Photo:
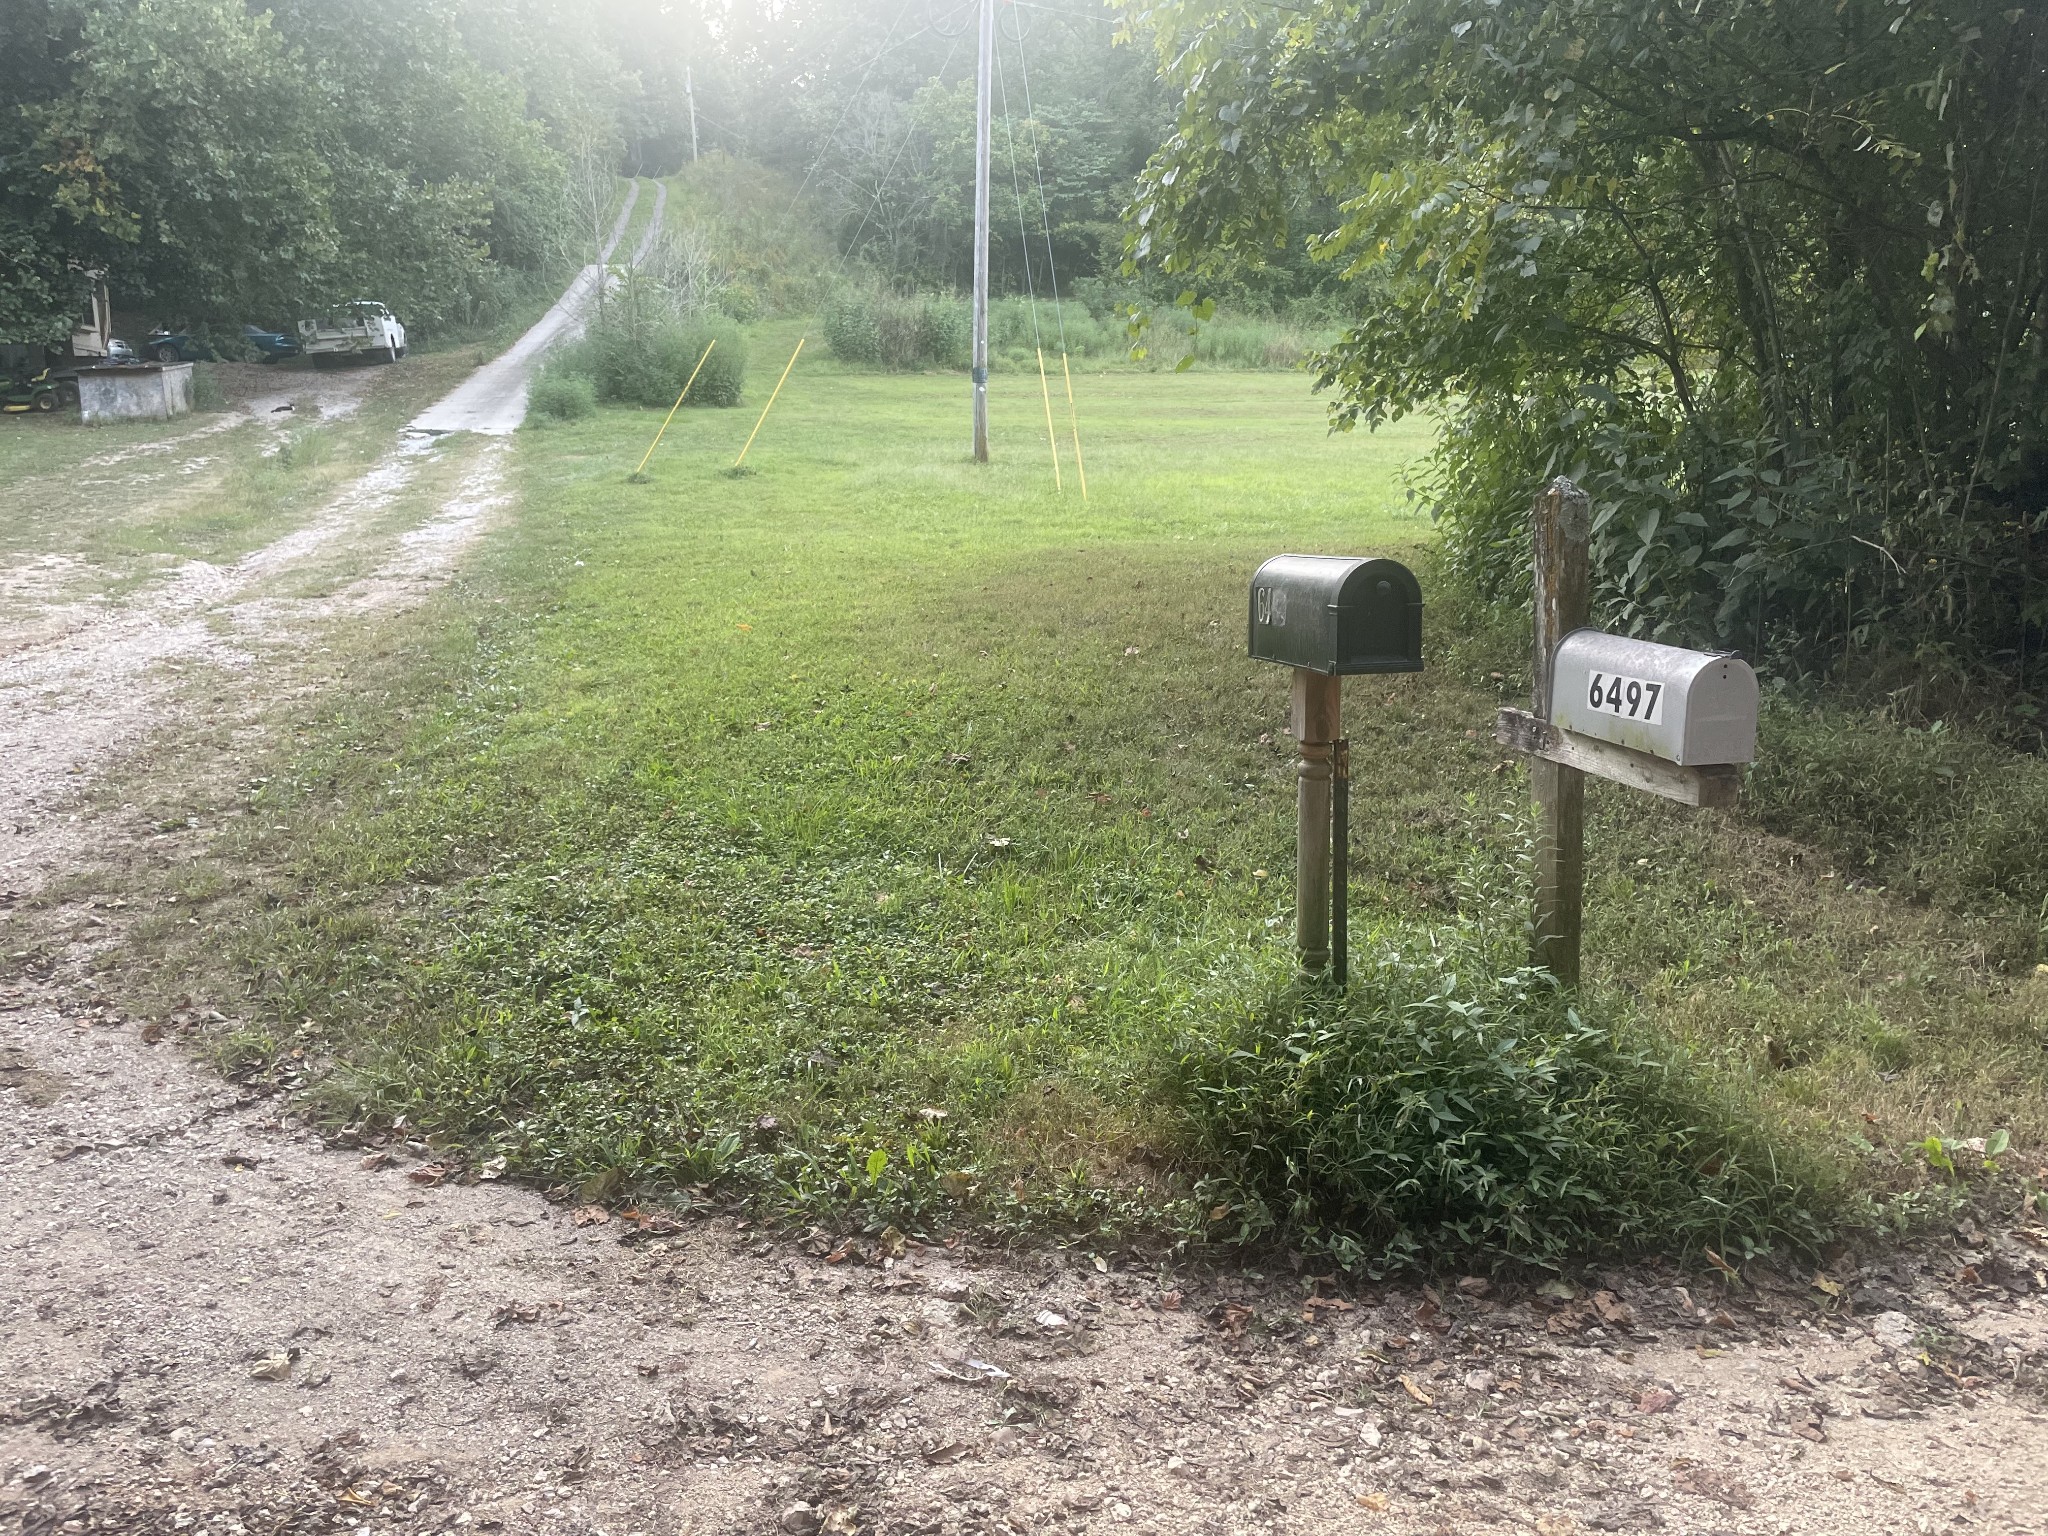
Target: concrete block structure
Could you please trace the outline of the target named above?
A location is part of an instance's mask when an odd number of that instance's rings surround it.
[[[81,369],[77,373],[82,421],[88,424],[135,420],[167,420],[193,410],[193,366],[190,362]]]

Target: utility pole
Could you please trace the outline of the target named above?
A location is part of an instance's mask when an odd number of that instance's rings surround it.
[[[995,0],[980,0],[977,84],[976,159],[972,312],[973,458],[980,463],[989,461],[987,417],[991,122],[992,69],[995,29]]]
[[[689,110],[692,151],[692,162],[695,163],[699,157],[698,130],[691,68],[686,64],[685,77],[685,87]]]

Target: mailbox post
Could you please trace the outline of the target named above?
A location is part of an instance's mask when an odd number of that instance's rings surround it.
[[[1253,577],[1249,597],[1248,654],[1292,668],[1289,723],[1300,754],[1297,770],[1297,949],[1304,974],[1330,973],[1340,986],[1346,979],[1348,816],[1339,816],[1333,833],[1333,806],[1348,806],[1348,745],[1341,732],[1341,678],[1345,675],[1420,671],[1422,598],[1414,574],[1396,561],[1369,558],[1285,555],[1267,561]]]
[[[1582,931],[1584,778],[1590,773],[1696,807],[1733,806],[1739,791],[1742,764],[1754,759],[1759,693],[1753,670],[1733,653],[1706,653],[1603,633],[1585,627],[1589,614],[1588,497],[1561,477],[1540,493],[1532,512],[1534,561],[1533,710],[1501,709],[1496,725],[1496,740],[1529,756],[1532,791],[1539,817],[1535,865],[1534,959],[1569,987],[1579,983]]]

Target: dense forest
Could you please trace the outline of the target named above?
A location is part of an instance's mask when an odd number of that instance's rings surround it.
[[[836,273],[876,275],[902,288],[957,288],[969,272],[973,135],[972,3],[941,10],[910,0],[704,10],[623,0],[134,0],[0,0],[0,339],[29,341],[63,334],[92,272],[106,273],[120,305],[178,321],[285,316],[359,292],[377,292],[426,332],[492,321],[569,263],[589,259],[592,189],[619,175],[671,175],[697,159],[740,162],[750,212],[781,196],[832,246]],[[1077,276],[1115,270],[1122,258],[1119,218],[1136,174],[1160,139],[1171,106],[1144,50],[1111,47],[1115,17],[1081,0],[1004,10],[998,176],[1012,192],[1029,183],[1033,225],[1042,184],[1055,265]],[[1021,239],[1013,232],[994,253],[999,288],[1025,288]]]
[[[1644,634],[1746,648],[1786,674],[1851,675],[1923,714],[1963,692],[1994,700],[2022,740],[2039,736],[2048,600],[2048,60],[2037,13],[1996,0],[1846,0],[1820,7],[1747,0],[1337,0],[1222,6],[1211,0],[1002,0],[997,31],[994,279],[1004,293],[1060,282],[1105,315],[1197,328],[1216,302],[1321,326],[1315,370],[1340,428],[1430,410],[1444,429],[1421,488],[1445,524],[1447,572],[1489,601],[1521,596],[1527,496],[1549,474],[1570,473],[1594,493],[1607,620]],[[376,292],[427,336],[514,319],[582,260],[618,175],[693,174],[730,216],[716,259],[753,266],[747,305],[827,310],[835,289],[955,294],[968,276],[973,134],[973,0],[807,0],[691,5],[621,0],[0,0],[0,341],[61,336],[93,272],[105,272],[120,305],[178,321],[283,320],[331,299]]]

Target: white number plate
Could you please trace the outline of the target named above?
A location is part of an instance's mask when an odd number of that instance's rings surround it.
[[[1592,709],[1622,718],[1653,724],[1661,724],[1665,684],[1658,682],[1595,671],[1590,676],[1587,702]]]

